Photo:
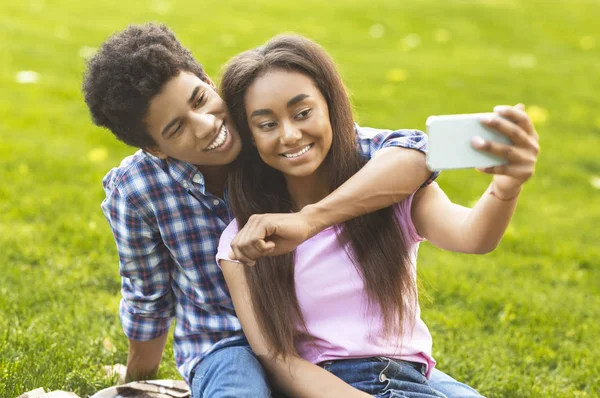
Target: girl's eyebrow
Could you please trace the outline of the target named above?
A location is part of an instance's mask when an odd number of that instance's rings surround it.
[[[293,106],[299,102],[311,96],[307,95],[309,94],[298,94],[288,101],[286,105],[288,109],[289,108]],[[272,114],[272,110],[268,109],[258,109],[254,111],[251,113],[250,118],[257,116]]]
[[[291,107],[306,98],[311,97],[307,94],[298,94],[287,102],[287,106],[288,108]]]

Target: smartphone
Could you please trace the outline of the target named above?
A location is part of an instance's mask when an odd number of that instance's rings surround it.
[[[512,145],[511,141],[504,135],[481,124],[481,119],[487,116],[501,117],[494,113],[477,113],[470,114],[430,116],[426,122],[426,130],[428,137],[428,152],[426,158],[426,162],[429,169],[436,171],[448,169],[473,168],[480,168],[491,167],[506,164],[506,160],[485,152],[474,149],[471,144],[471,138],[478,136],[489,141],[494,141],[505,144]]]

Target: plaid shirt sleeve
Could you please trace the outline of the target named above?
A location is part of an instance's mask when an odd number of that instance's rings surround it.
[[[129,339],[133,340],[146,341],[160,336],[168,332],[174,316],[174,299],[171,287],[170,269],[172,260],[169,252],[164,245],[159,233],[149,225],[131,204],[129,200],[120,193],[118,189],[114,189],[107,197],[102,204],[103,211],[112,229],[119,255],[120,263],[120,272],[122,279],[122,298],[120,306],[120,318],[124,332]]]
[[[384,148],[391,147],[401,147],[419,150],[424,153],[427,153],[427,135],[419,130],[391,130],[377,129],[366,127],[361,127],[356,124],[355,128],[360,151],[363,157],[370,159],[374,156],[376,152]],[[422,186],[426,186],[432,183],[439,175],[440,171],[434,171],[429,177]]]

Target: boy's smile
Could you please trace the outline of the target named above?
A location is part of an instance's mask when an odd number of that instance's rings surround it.
[[[148,151],[161,158],[169,157],[200,166],[217,166],[230,164],[239,155],[241,148],[241,142],[237,130],[233,125],[224,101],[220,98],[211,82],[205,82],[192,73],[186,72],[181,72],[166,83],[162,91],[150,101],[145,121],[148,131],[156,143],[156,148],[147,148]]]

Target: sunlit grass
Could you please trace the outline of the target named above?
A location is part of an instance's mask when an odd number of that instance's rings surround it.
[[[468,256],[442,252],[425,243],[421,248],[420,269],[423,316],[434,336],[434,353],[442,370],[474,386],[489,397],[593,397],[599,395],[600,275],[600,156],[600,99],[600,30],[597,26],[600,5],[593,1],[517,1],[351,0],[287,2],[259,1],[202,2],[155,0],[139,2],[107,1],[99,3],[64,0],[49,2],[39,0],[3,3],[0,15],[0,362],[0,397],[13,397],[37,387],[71,390],[83,396],[114,383],[102,375],[102,366],[125,362],[127,343],[118,321],[119,283],[117,256],[113,238],[99,207],[103,197],[101,179],[108,170],[133,151],[91,124],[79,90],[85,61],[108,35],[132,22],[154,20],[167,22],[215,78],[225,60],[238,52],[261,43],[278,32],[295,31],[317,40],[334,56],[347,83],[360,124],[384,128],[424,128],[425,119],[432,114],[483,112],[498,104],[525,103],[540,132],[542,151],[536,176],[525,188],[516,217],[499,249],[488,256]],[[445,172],[439,180],[446,192],[459,203],[470,204],[485,188],[490,178],[472,171]],[[160,377],[178,378],[169,342]]]

